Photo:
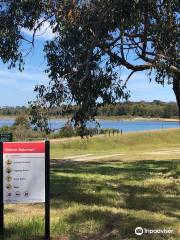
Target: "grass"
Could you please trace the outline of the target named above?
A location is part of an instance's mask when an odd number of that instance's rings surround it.
[[[98,155],[114,153],[141,153],[141,154],[145,151],[150,150],[154,150],[158,149],[163,148],[169,149],[174,148],[180,149],[180,130],[175,130],[173,129],[171,130],[153,131],[137,133],[129,133],[122,136],[118,135],[113,137],[105,136],[101,136],[83,140],[77,138],[63,142],[53,142],[51,154],[52,158],[60,158],[73,155],[85,154],[89,153]]]
[[[71,240],[129,240],[133,239],[154,240],[174,240],[178,239],[179,229],[180,208],[179,200],[180,166],[179,162],[180,138],[179,130],[166,130],[158,132],[138,133],[128,134],[121,137],[99,137],[88,140],[71,140],[59,143],[55,142],[51,144],[51,153],[52,157],[51,166],[51,229],[52,239]],[[5,210],[5,217],[6,231],[5,240],[18,240],[43,239],[44,226],[43,223],[43,204],[36,204],[34,205],[6,205]],[[124,152],[124,155],[99,160],[75,161],[73,159],[66,161],[61,159],[68,156],[91,153],[94,157],[101,154],[118,153]],[[134,231],[137,226],[150,229],[172,229],[174,234],[145,234],[141,236],[135,236]],[[159,154],[159,152],[169,149],[170,154]]]

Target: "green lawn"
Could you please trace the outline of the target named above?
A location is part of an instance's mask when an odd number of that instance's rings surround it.
[[[73,155],[85,154],[90,153],[99,155],[105,153],[109,154],[110,153],[129,153],[129,154],[133,153],[138,152],[142,154],[145,150],[154,150],[162,148],[170,149],[176,147],[174,148],[180,149],[180,129],[176,130],[173,129],[171,130],[153,131],[137,133],[132,133],[124,134],[121,136],[116,136],[112,137],[106,136],[99,136],[99,137],[81,140],[82,139],[75,139],[66,141],[56,142],[52,145],[52,149],[51,154],[52,158],[60,158]]]
[[[180,215],[180,204],[179,193],[180,179],[178,179],[180,172],[180,130],[166,130],[158,132],[140,133],[135,133],[117,137],[99,137],[88,140],[71,140],[59,143],[55,142],[51,144],[51,227],[52,239],[71,240],[116,240],[147,239],[158,240],[165,239],[169,240],[174,239],[178,239],[178,226]],[[6,205],[5,214],[6,231],[5,240],[12,240],[41,239],[44,230],[43,221],[43,207],[40,203],[33,205]],[[173,230],[173,234],[145,234],[141,236],[135,236],[134,231],[137,226],[149,229],[169,229]],[[121,153],[124,155],[98,158],[109,154],[117,154]],[[85,154],[82,161],[80,156],[72,158],[69,156]]]

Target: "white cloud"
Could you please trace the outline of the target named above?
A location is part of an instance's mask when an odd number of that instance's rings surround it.
[[[44,22],[43,25],[40,30],[37,30],[35,35],[35,39],[48,40],[52,40],[55,36],[55,34],[53,33],[49,23],[48,22]],[[30,32],[30,30],[23,28],[22,28],[21,32],[26,35],[30,37],[32,37],[34,32],[32,29]]]
[[[0,102],[5,101],[4,97],[4,93],[7,93],[6,96],[8,100],[11,99],[12,104],[16,102],[18,99],[20,94],[22,99],[23,96],[24,100],[23,102],[27,101],[33,97],[31,96],[35,96],[34,91],[34,89],[35,85],[44,84],[48,83],[48,76],[44,73],[40,73],[27,71],[21,72],[23,73],[16,71],[12,71],[5,69],[7,70],[0,70]],[[8,91],[9,92],[11,92],[11,96],[8,95]],[[14,100],[12,96],[12,92],[13,92],[14,98]]]
[[[31,101],[35,99],[36,94],[34,90],[35,85],[44,84],[48,83],[48,76],[42,71],[43,72],[37,71],[35,71],[31,69],[26,70],[22,73],[16,70],[9,70],[6,68],[2,67],[0,71],[0,106],[4,106],[7,105],[11,106],[22,105],[27,105],[28,101]]]
[[[38,69],[33,71],[30,65],[29,68],[22,72],[15,70],[9,70],[5,67],[1,67],[0,74],[0,106],[7,105],[20,105],[27,104],[28,101],[35,99],[34,86],[40,84],[46,84],[49,80],[47,75],[42,70]],[[174,94],[172,90],[172,86],[166,86],[164,87],[154,82],[150,83],[147,76],[143,73],[137,73],[132,76],[128,83],[127,87],[131,92],[131,96],[130,100],[134,101],[138,101],[142,100],[151,101],[157,99],[164,101],[175,101]],[[129,74],[125,73],[121,75],[121,79],[126,79]]]
[[[16,81],[18,82],[22,80],[26,82],[26,83],[29,82],[32,84],[33,83],[43,82],[48,80],[48,76],[44,73],[40,73],[29,71],[20,72],[18,71],[4,70],[0,70],[0,80],[2,80],[4,82],[9,79],[10,83],[12,81],[10,80]]]
[[[165,85],[164,88],[161,84],[157,84],[155,81],[149,82],[149,81],[148,77],[142,72],[143,73],[138,73],[132,76],[132,77],[128,82],[127,87],[129,91],[130,89],[131,96],[130,100],[135,101],[145,100],[146,101],[152,101],[156,99],[163,101],[176,101],[175,98],[175,96],[173,92],[172,87],[171,85]]]

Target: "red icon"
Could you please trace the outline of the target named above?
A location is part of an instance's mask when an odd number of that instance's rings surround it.
[[[11,197],[12,195],[11,191],[10,193],[9,191],[7,194],[7,197]]]

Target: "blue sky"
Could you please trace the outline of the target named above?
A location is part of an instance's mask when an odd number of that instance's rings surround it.
[[[36,34],[40,35],[36,37],[35,46],[34,50],[25,58],[26,65],[25,66],[25,70],[21,73],[16,69],[8,70],[7,66],[0,63],[0,106],[17,106],[27,105],[29,100],[30,101],[35,99],[35,94],[33,90],[36,85],[48,82],[48,76],[44,72],[46,66],[46,62],[44,58],[42,50],[43,48],[43,44],[45,40],[49,40],[54,36],[50,30],[46,30],[46,32],[43,31]],[[164,87],[153,82],[149,83],[148,77],[146,76],[145,72],[141,72],[134,74],[128,83],[127,86],[131,93],[130,101],[139,101],[143,100],[147,101],[151,101],[155,99],[165,101],[176,101],[171,86],[166,86]],[[23,29],[23,32],[25,35],[30,37],[32,33]],[[123,71],[121,77],[125,79],[127,75],[127,71]],[[28,46],[22,46],[25,48]],[[47,26],[44,27],[47,29]]]

